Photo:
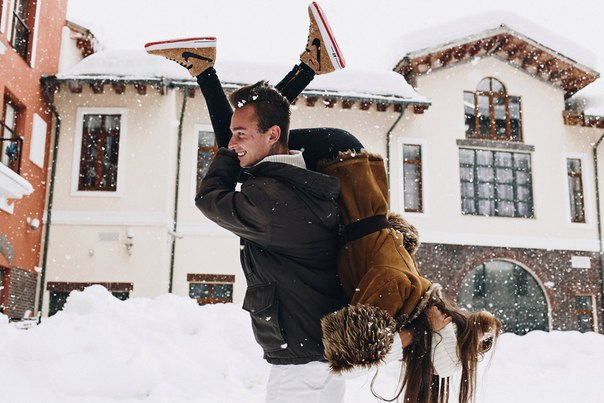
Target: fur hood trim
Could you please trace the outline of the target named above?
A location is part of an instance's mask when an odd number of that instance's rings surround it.
[[[322,319],[323,341],[325,352],[325,356],[333,373],[340,374],[358,366],[369,368],[382,362],[391,348],[396,332],[396,324],[393,318],[385,310],[370,305],[359,304],[347,306],[336,312],[329,314]]]
[[[410,255],[414,255],[419,248],[420,244],[419,234],[417,228],[411,224],[401,215],[397,213],[393,212],[389,212],[387,218],[393,229],[399,232],[403,235],[403,243],[404,247]]]

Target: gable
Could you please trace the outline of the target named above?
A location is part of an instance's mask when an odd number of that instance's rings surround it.
[[[513,30],[502,24],[500,27],[458,40],[450,43],[408,53],[396,66],[394,70],[403,75],[408,82],[414,85],[418,76],[461,63],[465,63],[480,58],[489,56],[497,58],[529,74],[563,90],[567,98],[597,79],[600,75],[595,71]]]

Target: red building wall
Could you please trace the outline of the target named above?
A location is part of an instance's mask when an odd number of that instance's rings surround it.
[[[3,287],[0,291],[0,305],[4,306],[4,313],[12,317],[19,317],[27,309],[33,310],[35,301],[35,281],[37,274],[35,267],[39,265],[43,226],[33,230],[27,222],[28,218],[43,221],[46,192],[46,174],[48,166],[50,137],[52,130],[52,116],[44,97],[40,79],[42,75],[52,75],[58,72],[62,28],[66,25],[67,0],[0,0],[1,12],[5,19],[4,30],[0,34],[0,48],[7,48],[0,56],[0,120],[4,120],[4,99],[10,98],[20,110],[15,131],[24,138],[21,156],[21,166],[20,175],[34,187],[33,193],[18,200],[8,200],[15,205],[12,214],[0,209],[0,235],[7,239],[15,252],[10,262],[7,257],[0,253],[0,265],[3,269]],[[24,21],[32,30],[30,35],[26,58],[19,54],[10,42],[11,23],[15,18],[12,13],[19,2],[28,4],[28,8]],[[44,163],[42,169],[29,160],[34,113],[40,116],[46,122],[46,141]]]

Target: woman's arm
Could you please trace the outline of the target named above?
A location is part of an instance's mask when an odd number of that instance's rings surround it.
[[[453,375],[457,368],[460,362],[457,351],[457,339],[455,326],[452,322],[452,318],[447,316],[434,306],[428,309],[427,315],[432,331],[432,362],[436,373],[441,377],[445,377]]]

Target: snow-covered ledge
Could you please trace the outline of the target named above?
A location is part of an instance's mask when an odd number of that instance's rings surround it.
[[[24,196],[31,194],[34,190],[32,185],[26,180],[2,163],[0,163],[0,198],[20,199]]]

